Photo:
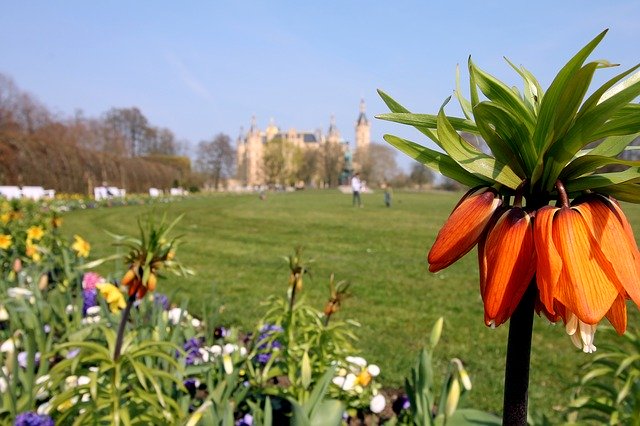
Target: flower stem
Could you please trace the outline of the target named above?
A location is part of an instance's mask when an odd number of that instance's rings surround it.
[[[528,391],[533,317],[537,289],[534,277],[510,320],[506,360],[504,395],[503,412],[503,425],[527,426]]]
[[[115,346],[113,358],[116,362],[119,358],[122,346],[125,328],[130,314],[130,311],[136,298],[136,293],[134,292],[128,299],[125,309],[122,312],[121,320],[119,326]]]

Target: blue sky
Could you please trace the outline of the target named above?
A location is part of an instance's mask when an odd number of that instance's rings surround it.
[[[321,127],[326,132],[332,113],[344,138],[353,141],[359,101],[364,97],[372,127],[372,140],[381,142],[385,132],[427,143],[416,131],[373,119],[373,115],[387,111],[375,92],[380,87],[414,112],[435,113],[454,87],[456,64],[461,64],[464,85],[467,56],[471,55],[478,66],[511,84],[520,86],[519,79],[503,60],[503,56],[530,69],[546,88],[557,70],[582,46],[605,28],[611,29],[593,56],[621,64],[626,70],[640,60],[640,2],[635,0],[583,1],[389,1],[250,1],[171,2],[167,1],[3,1],[0,11],[0,72],[11,76],[20,88],[33,94],[52,111],[70,117],[79,108],[88,116],[98,116],[112,107],[139,107],[153,125],[171,128],[177,136],[194,144],[223,131],[235,138],[241,126],[248,127],[253,114],[262,128],[273,118],[282,129],[314,130]],[[602,70],[598,82],[615,75],[616,70]],[[457,115],[453,105],[447,112]]]

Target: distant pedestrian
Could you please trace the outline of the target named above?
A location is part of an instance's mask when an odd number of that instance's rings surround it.
[[[387,184],[385,188],[384,195],[384,202],[386,206],[387,207],[391,207],[392,194],[392,190],[390,185]]]
[[[359,177],[359,173],[357,171],[353,176],[351,180],[351,184],[353,196],[352,202],[355,207],[357,202],[357,207],[362,207],[361,195],[360,195],[362,188],[362,183]]]

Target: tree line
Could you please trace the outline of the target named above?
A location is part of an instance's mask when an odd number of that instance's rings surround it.
[[[0,74],[0,184],[21,186],[28,185],[42,186],[62,192],[79,193],[91,193],[94,187],[104,184],[121,187],[133,192],[146,192],[149,187],[169,188],[177,184],[188,184],[197,177],[192,174],[188,158],[184,156],[187,144],[177,139],[171,130],[151,125],[139,108],[113,108],[97,118],[88,118],[78,111],[73,118],[58,117],[31,95],[17,87],[10,77]]]

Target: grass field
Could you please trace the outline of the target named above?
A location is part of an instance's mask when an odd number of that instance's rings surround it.
[[[508,325],[492,330],[484,326],[482,305],[478,289],[476,250],[452,266],[436,275],[428,272],[425,256],[440,227],[461,195],[441,192],[415,193],[395,192],[392,208],[384,207],[381,193],[363,195],[365,209],[352,208],[350,197],[334,190],[270,194],[264,202],[255,195],[231,195],[195,196],[183,201],[153,206],[134,206],[77,211],[66,214],[64,227],[69,235],[77,233],[88,239],[93,245],[92,259],[114,253],[111,238],[102,231],[137,235],[136,220],[141,214],[154,210],[171,218],[186,213],[175,233],[184,234],[184,243],[177,255],[198,274],[194,277],[181,280],[171,277],[159,283],[159,291],[173,295],[174,300],[188,298],[190,312],[222,311],[215,320],[222,324],[251,328],[264,311],[261,301],[273,294],[286,293],[288,270],[283,257],[292,253],[295,246],[303,244],[307,258],[311,259],[312,280],[306,280],[303,295],[320,309],[328,297],[328,278],[334,272],[337,280],[350,280],[352,297],[347,300],[339,316],[360,321],[359,344],[363,356],[382,367],[382,383],[391,387],[400,387],[433,323],[440,316],[445,317],[445,329],[436,356],[443,372],[450,357],[458,357],[464,360],[475,386],[463,404],[495,412],[501,412],[504,357]],[[561,326],[550,326],[546,320],[536,317],[533,346],[530,397],[532,411],[550,413],[553,407],[568,402],[568,387],[580,374],[579,367],[588,357],[573,347]],[[638,236],[640,232],[640,209],[636,206],[624,206]],[[638,315],[633,315],[629,325],[638,323]],[[113,264],[102,271],[113,272]]]

